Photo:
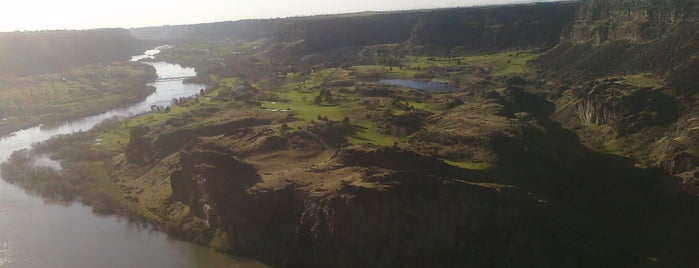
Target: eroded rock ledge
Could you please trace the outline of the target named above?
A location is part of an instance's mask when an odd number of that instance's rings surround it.
[[[423,168],[416,169],[415,165],[424,160],[417,154],[372,146],[352,146],[331,158],[327,164],[337,169],[352,169],[350,176],[359,176],[353,179],[331,178],[340,186],[318,195],[307,183],[288,182],[284,187],[270,188],[256,184],[262,181],[253,166],[242,161],[231,150],[208,143],[195,143],[187,146],[180,155],[178,169],[170,173],[173,200],[183,202],[192,209],[194,217],[200,217],[206,221],[210,232],[215,233],[219,248],[288,266],[337,267],[425,265],[447,265],[455,263],[483,266],[533,265],[543,260],[547,248],[544,229],[534,221],[535,208],[541,205],[534,199],[511,186],[472,183],[425,173]],[[307,176],[323,176],[323,172],[314,173],[311,169]],[[435,170],[444,167],[433,161]]]

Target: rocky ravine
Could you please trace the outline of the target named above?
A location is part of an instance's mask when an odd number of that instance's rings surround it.
[[[559,45],[532,62],[542,76],[550,80],[547,87],[548,99],[556,104],[555,120],[578,133],[589,146],[635,158],[643,166],[665,168],[668,172],[683,178],[688,191],[696,193],[699,153],[695,130],[699,116],[697,108],[699,81],[696,74],[699,54],[699,2],[692,0],[670,1],[646,1],[596,0],[583,3],[573,22],[563,34]]]

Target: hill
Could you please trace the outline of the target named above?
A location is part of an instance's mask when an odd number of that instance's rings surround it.
[[[93,131],[58,138],[14,155],[2,168],[4,178],[52,198],[80,200],[101,213],[116,213],[149,221],[178,237],[279,266],[298,267],[418,266],[439,267],[688,267],[699,265],[699,199],[699,107],[694,68],[699,50],[695,0],[592,0],[583,2],[539,4],[231,22],[130,30],[137,37],[176,44],[157,57],[197,67],[198,81],[208,85],[201,95],[176,102],[171,111],[157,112],[119,122],[109,122]],[[47,154],[60,161],[71,173],[31,169],[32,156]],[[419,85],[441,86],[449,89],[435,93]],[[53,191],[58,181],[65,192]],[[42,179],[39,172],[49,173],[49,179]]]
[[[224,39],[253,41],[266,38],[277,44],[292,44],[303,49],[293,52],[313,53],[342,48],[395,43],[408,43],[418,46],[430,45],[444,49],[462,48],[471,51],[491,51],[500,49],[530,47],[552,46],[556,44],[562,29],[571,20],[578,3],[538,3],[525,5],[499,6],[377,13],[369,13],[262,20],[249,20],[229,22],[174,26],[153,27],[130,29],[132,35],[141,40],[169,42],[187,40],[220,40]]]
[[[100,29],[96,30],[76,31],[50,31],[28,32],[16,32],[0,33],[0,72],[4,76],[23,76],[52,73],[61,71],[70,66],[80,66],[89,64],[128,60],[131,56],[139,54],[143,48],[142,43],[130,35],[128,31],[123,29]]]
[[[661,166],[673,174],[684,178],[686,187],[695,193],[699,172],[699,148],[697,132],[699,80],[696,71],[699,66],[699,2],[691,0],[669,1],[635,1],[608,0],[585,2],[561,37],[561,43],[532,62],[542,77],[558,82],[548,84],[549,99],[557,104],[557,111],[553,116],[560,122],[579,133],[586,143],[595,148],[635,158],[644,166]]]

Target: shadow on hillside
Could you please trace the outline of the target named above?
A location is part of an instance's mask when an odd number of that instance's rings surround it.
[[[620,266],[655,265],[678,265],[697,264],[698,258],[694,253],[699,248],[697,244],[699,238],[696,227],[699,223],[699,203],[694,196],[683,191],[682,181],[659,168],[644,169],[636,167],[632,159],[593,151],[581,144],[577,136],[572,132],[549,120],[539,120],[538,127],[526,128],[523,140],[505,142],[497,148],[501,161],[498,167],[492,171],[495,178],[500,182],[514,185],[530,193],[546,205],[546,221],[553,236],[569,246],[560,248],[561,254],[578,261],[582,258],[592,263]]]

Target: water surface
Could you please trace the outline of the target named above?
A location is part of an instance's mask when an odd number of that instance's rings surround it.
[[[397,86],[408,87],[423,91],[429,93],[452,93],[458,91],[459,89],[450,85],[446,83],[441,82],[423,81],[418,80],[396,79],[381,79],[378,83]]]

